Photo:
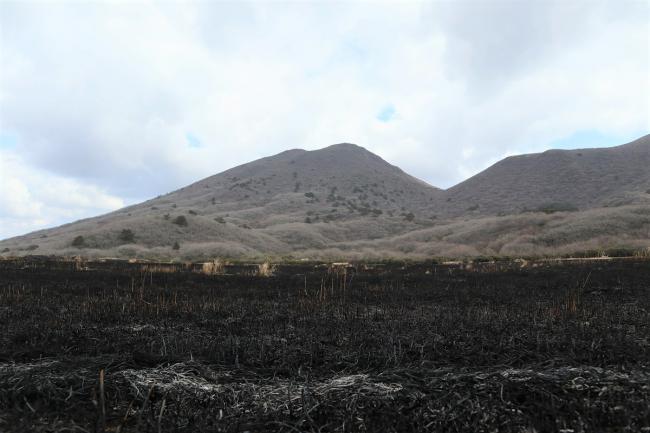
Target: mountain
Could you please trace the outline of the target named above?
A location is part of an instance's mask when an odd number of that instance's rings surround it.
[[[184,254],[192,257],[206,255],[251,256],[288,254],[299,248],[322,248],[343,241],[365,240],[389,237],[418,227],[414,215],[423,213],[443,192],[411,176],[361,147],[352,144],[342,143],[314,151],[291,150],[230,169],[163,196],[101,216],[3,241],[0,247],[11,249],[5,253],[30,252],[42,254],[67,254],[169,257]],[[84,238],[73,246],[74,239],[79,236]],[[175,242],[180,246],[178,250],[173,249]]]
[[[650,134],[630,143],[610,148],[567,150],[551,150],[541,153],[508,157],[469,179],[447,190],[444,195],[445,203],[440,204],[448,215],[479,214],[503,215],[526,211],[581,210],[607,206],[620,206],[626,204],[642,203],[649,204],[647,190],[650,184]]]
[[[240,257],[355,258],[453,256],[488,254],[555,254],[588,248],[619,247],[647,247],[650,241],[650,135],[628,144],[606,149],[559,150],[507,158],[471,178],[447,190],[441,190],[411,176],[358,145],[343,143],[312,151],[294,149],[227,170],[160,197],[101,216],[1,241],[0,248],[4,256],[34,254],[199,259],[215,257]]]

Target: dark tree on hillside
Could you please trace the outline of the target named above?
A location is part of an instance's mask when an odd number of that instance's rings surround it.
[[[173,221],[173,223],[179,226],[187,226],[188,224],[187,218],[185,216],[181,215],[179,216],[177,216]]]
[[[128,229],[124,229],[120,232],[119,236],[119,240],[125,243],[130,243],[134,242],[135,238],[134,232],[132,230]]]

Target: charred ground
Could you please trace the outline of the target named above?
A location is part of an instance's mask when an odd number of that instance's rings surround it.
[[[480,264],[473,265],[391,264],[376,267],[299,265],[260,269],[242,267],[233,275],[207,275],[188,269],[130,265],[29,262],[2,262],[0,292],[0,430],[13,431],[436,431],[579,432],[650,431],[650,329],[650,262],[635,259],[606,261]]]

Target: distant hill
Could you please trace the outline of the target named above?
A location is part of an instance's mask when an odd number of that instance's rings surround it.
[[[551,150],[541,153],[508,157],[469,179],[447,190],[444,195],[445,203],[438,204],[450,215],[477,214],[502,215],[528,211],[582,210],[606,206],[617,206],[642,203],[650,204],[650,196],[647,192],[650,184],[650,134],[628,144],[609,148],[568,150]]]
[[[443,192],[413,177],[359,146],[343,143],[315,151],[291,150],[230,169],[163,196],[101,216],[1,242],[0,247],[11,249],[6,253],[73,254],[129,256],[141,254],[164,258],[184,254],[199,255],[257,256],[289,254],[299,248],[322,248],[340,241],[377,239],[403,233],[418,227],[414,220],[416,214],[423,214]],[[124,229],[133,234],[133,238],[121,235]],[[72,243],[77,236],[83,236],[83,242]],[[30,245],[38,245],[38,249],[29,250]],[[172,249],[177,242],[180,249]]]
[[[650,246],[650,135],[634,142],[607,149],[558,150],[506,158],[481,173],[445,191],[426,184],[361,147],[346,142],[314,151],[296,149],[244,164],[149,201],[97,217],[1,241],[0,250],[4,256],[35,254],[131,257],[198,260],[214,257],[370,258],[518,254],[554,254],[587,248]]]

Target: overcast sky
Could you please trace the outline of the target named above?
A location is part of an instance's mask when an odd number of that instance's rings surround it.
[[[0,2],[0,239],[102,213],[164,193],[244,162],[292,148],[316,149],[338,142],[356,142],[432,185],[446,188],[474,174],[507,155],[559,148],[610,146],[630,141],[650,131],[650,3],[646,1],[474,1],[460,2],[203,2],[199,3],[123,2]]]

